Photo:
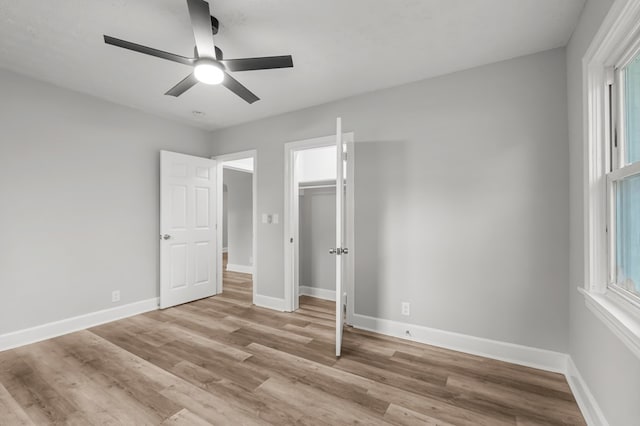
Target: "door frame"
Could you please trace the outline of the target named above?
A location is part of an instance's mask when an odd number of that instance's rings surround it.
[[[284,305],[285,311],[294,312],[298,307],[299,273],[297,266],[299,255],[299,237],[298,233],[299,211],[298,205],[299,197],[299,189],[294,183],[294,162],[296,153],[303,150],[336,145],[336,134],[327,136],[285,143],[284,148],[284,242]],[[347,323],[351,324],[354,313],[354,297],[355,267],[354,258],[355,254],[354,211],[355,191],[354,168],[354,132],[343,132],[343,139],[347,147],[347,191],[345,196],[347,205],[346,214],[346,241],[349,252],[346,263]],[[293,244],[289,241],[293,237]],[[339,300],[337,294],[335,299]]]
[[[258,236],[257,228],[258,224],[257,202],[258,198],[258,183],[257,149],[238,152],[211,157],[216,160],[216,175],[217,179],[216,183],[217,187],[216,194],[217,200],[216,204],[217,214],[217,222],[220,227],[217,231],[216,246],[217,244],[217,258],[216,260],[218,269],[217,278],[217,295],[223,292],[223,267],[222,263],[223,237],[222,233],[223,219],[223,178],[224,162],[248,158],[253,158],[252,195],[252,252],[253,262],[252,281],[253,285],[252,294],[252,303],[255,303],[259,281],[258,278],[258,256],[257,252]]]

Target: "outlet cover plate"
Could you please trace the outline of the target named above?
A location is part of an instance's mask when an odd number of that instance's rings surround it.
[[[409,316],[410,314],[410,303],[408,302],[403,302],[401,306],[401,314],[405,316]]]

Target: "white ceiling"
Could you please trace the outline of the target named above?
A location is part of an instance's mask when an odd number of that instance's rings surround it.
[[[235,77],[262,99],[250,106],[222,86],[197,85],[178,98],[162,95],[190,72],[189,67],[103,44],[102,34],[106,34],[185,56],[192,56],[194,43],[185,0],[0,0],[0,66],[58,85],[209,129],[220,128],[359,94],[565,45],[579,16],[584,0],[275,0],[211,0],[211,13],[220,20],[221,28],[214,40],[228,58],[292,54],[295,68],[234,73]],[[193,110],[205,112],[196,117]]]

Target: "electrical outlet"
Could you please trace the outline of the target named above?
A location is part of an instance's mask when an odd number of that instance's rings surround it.
[[[410,303],[408,302],[403,302],[401,306],[401,314],[405,316],[409,316],[410,314]]]
[[[118,290],[116,290],[112,292],[112,302],[119,302],[120,300],[120,291]]]

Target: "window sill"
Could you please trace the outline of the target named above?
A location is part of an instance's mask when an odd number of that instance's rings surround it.
[[[585,297],[585,305],[601,320],[610,328],[636,356],[640,359],[640,312],[634,312],[638,309],[632,305],[621,297],[611,291],[601,294],[590,292],[579,286],[578,291]]]

